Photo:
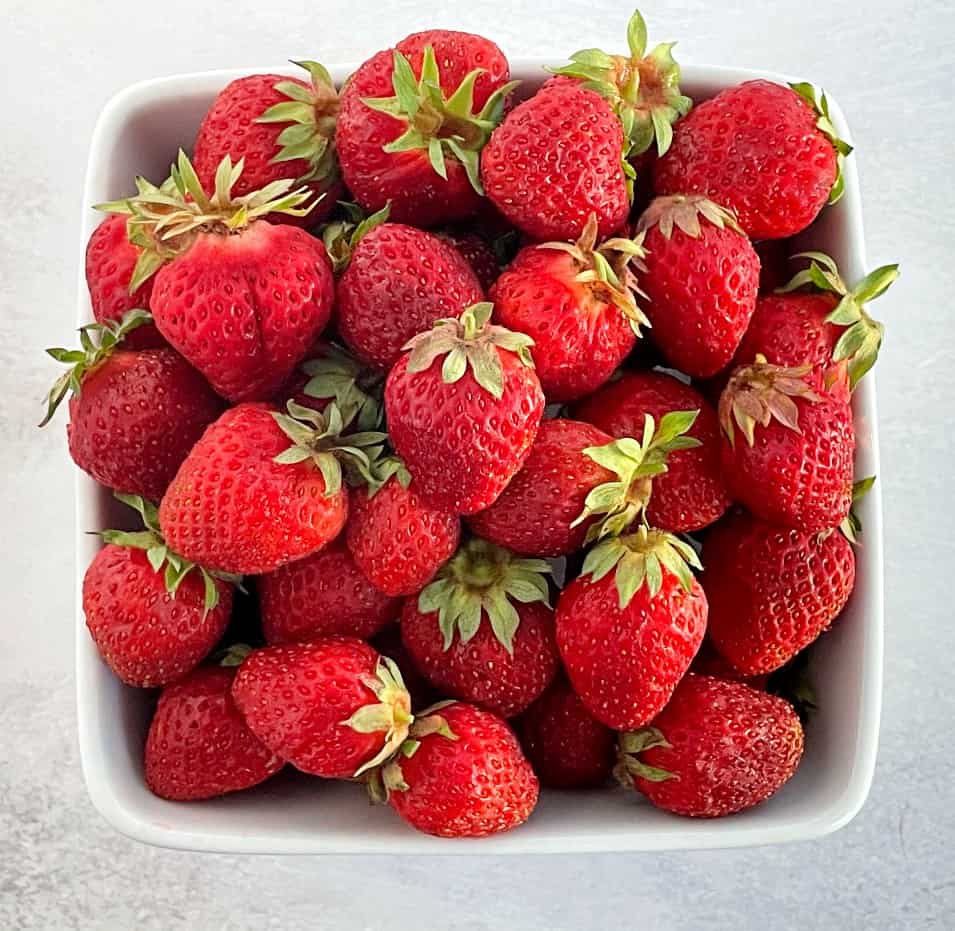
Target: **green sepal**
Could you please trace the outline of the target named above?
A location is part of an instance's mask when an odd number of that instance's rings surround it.
[[[818,708],[816,691],[809,673],[810,652],[804,649],[782,667],[770,675],[766,688],[768,693],[782,698],[793,706],[804,728]]]
[[[411,698],[404,684],[399,667],[390,658],[382,656],[378,661],[374,675],[362,677],[363,684],[373,692],[377,702],[363,705],[341,724],[359,733],[370,733],[385,732],[385,741],[380,751],[358,768],[354,774],[355,778],[384,764],[398,753],[402,745],[409,736],[409,730],[415,719],[411,711]]]
[[[700,218],[721,229],[727,228],[744,235],[732,210],[721,206],[702,195],[669,195],[654,198],[638,220],[636,229],[640,234],[656,226],[667,241],[672,237],[673,229],[677,228],[692,238],[699,238],[702,231]]]
[[[639,754],[654,747],[671,748],[670,744],[658,728],[651,726],[620,734],[618,745],[618,761],[613,773],[620,784],[626,787],[633,787],[635,777],[654,782],[659,782],[679,778],[676,774],[660,768],[650,766],[639,759]]]
[[[253,648],[249,645],[244,643],[235,643],[214,653],[211,660],[218,665],[225,668],[234,668],[240,666],[249,655],[253,652]]]
[[[855,506],[872,488],[877,478],[873,475],[854,482],[852,492],[852,505],[847,516],[840,525],[839,529],[850,543],[859,544],[859,537],[863,529],[861,521],[856,513]]]
[[[365,368],[349,354],[334,344],[322,345],[321,354],[302,362],[298,368],[310,378],[302,390],[305,395],[321,400],[333,400],[337,404],[345,427],[355,426],[359,431],[375,431],[381,428],[383,420],[383,408],[382,399],[385,377],[379,372]]]
[[[321,227],[319,232],[336,275],[340,274],[347,267],[356,246],[368,232],[387,221],[390,211],[390,202],[378,211],[368,216],[357,204],[341,201],[339,205],[345,213],[345,217],[332,220]]]
[[[845,189],[844,166],[845,158],[853,151],[852,146],[839,137],[831,120],[826,94],[807,82],[789,83],[790,88],[811,106],[817,116],[816,126],[830,142],[836,151],[837,159],[837,170],[835,180],[827,201],[830,205],[840,201]]]
[[[408,735],[395,752],[382,763],[366,772],[365,777],[369,794],[373,803],[385,803],[392,792],[407,791],[409,787],[404,779],[400,763],[401,758],[411,758],[417,752],[424,737],[436,735],[448,740],[456,741],[460,738],[452,731],[445,718],[436,712],[454,702],[444,701],[430,707],[416,716],[409,726]]]

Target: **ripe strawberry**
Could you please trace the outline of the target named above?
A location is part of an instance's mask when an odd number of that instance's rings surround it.
[[[755,309],[759,280],[759,257],[729,211],[701,197],[679,196],[656,198],[641,216],[637,228],[644,233],[646,255],[641,285],[649,299],[645,310],[653,326],[654,341],[672,366],[696,378],[711,376],[730,363]]]
[[[467,262],[476,276],[482,288],[488,290],[499,276],[501,269],[496,255],[490,244],[482,237],[466,229],[452,228],[445,228],[434,233],[437,237],[453,246]]]
[[[768,674],[754,675],[748,675],[740,671],[718,652],[709,633],[712,626],[714,607],[712,601],[708,596],[709,613],[708,622],[708,632],[690,667],[690,672],[740,682],[758,690],[766,691],[770,678]],[[707,591],[705,573],[701,578],[701,583]]]
[[[340,411],[332,404],[323,414],[289,403],[289,417],[260,404],[241,404],[228,410],[205,432],[184,461],[160,505],[160,523],[167,541],[176,552],[209,568],[244,574],[264,574],[319,550],[337,536],[346,522],[348,503],[339,458],[365,471],[370,463],[366,451],[382,441],[385,434],[362,433],[343,438]]]
[[[488,197],[510,222],[535,240],[575,240],[581,236],[590,215],[596,213],[599,237],[614,234],[625,222],[629,209],[628,181],[624,161],[624,132],[610,104],[597,93],[566,78],[549,84],[508,113],[501,125],[494,131],[481,156],[481,176]]]
[[[418,670],[441,691],[481,705],[507,718],[525,709],[546,687],[557,671],[558,663],[553,627],[553,613],[548,604],[548,584],[543,574],[551,571],[545,560],[517,559],[509,552],[479,539],[470,539],[441,571],[436,578],[417,598],[406,599],[401,616],[402,640]]]
[[[261,219],[272,212],[302,217],[309,212],[302,204],[312,196],[307,186],[290,192],[291,181],[275,181],[260,191],[240,197],[231,194],[244,169],[241,161],[233,167],[228,157],[218,166],[213,197],[207,195],[183,152],[172,170],[174,189],[172,195],[146,190],[113,208],[127,213],[131,240],[143,249],[131,286],[135,289],[155,273],[150,303],[155,322],[163,336],[205,375],[217,392],[233,402],[271,398],[325,328],[331,313],[334,285],[330,264],[321,242],[300,229]]]
[[[100,483],[118,491],[154,499],[161,497],[194,443],[222,410],[222,403],[199,373],[172,349],[164,348],[135,352],[124,349],[126,335],[151,318],[144,311],[130,311],[119,324],[91,324],[80,329],[82,350],[48,349],[49,356],[71,366],[56,382],[47,398],[47,412],[40,426],[47,424],[67,393],[73,392],[69,402],[70,421],[67,427],[69,451],[75,463]]]
[[[824,376],[831,384],[820,384],[818,394],[805,379],[809,367],[785,368],[768,364],[760,355],[753,364],[734,371],[720,399],[719,418],[724,435],[721,453],[723,476],[730,495],[763,520],[809,533],[835,528],[848,516],[852,498],[855,438],[845,362]],[[734,422],[744,434],[742,440],[736,436]]]
[[[657,162],[654,175],[655,187],[658,194],[702,194],[733,210],[741,227],[753,239],[777,239],[792,236],[809,226],[826,203],[834,203],[843,193],[842,161],[852,148],[838,138],[829,117],[825,94],[816,102],[816,90],[809,84],[780,85],[756,79],[725,90],[697,107],[676,125],[670,150]]]
[[[318,222],[333,209],[341,188],[334,148],[334,136],[338,105],[337,91],[326,69],[315,61],[293,62],[308,72],[309,81],[277,74],[255,74],[232,80],[217,96],[203,118],[193,146],[193,163],[201,185],[206,191],[214,188],[217,169],[225,157],[244,162],[244,171],[232,190],[235,196],[249,195],[275,181],[290,181],[296,186],[305,185],[317,196],[325,195],[308,216],[308,223]],[[268,216],[273,223],[299,219],[278,213]]]
[[[636,303],[636,294],[640,293],[631,265],[642,268],[642,239],[613,238],[597,246],[597,218],[592,213],[577,243],[553,242],[524,247],[498,279],[490,295],[495,305],[495,320],[508,328],[527,333],[534,341],[534,361],[548,403],[566,402],[580,397],[603,385],[634,347],[641,325],[647,325],[647,319]]]
[[[541,783],[554,788],[573,788],[600,784],[610,777],[615,761],[616,733],[592,717],[565,679],[560,677],[514,722],[522,747]]]
[[[365,643],[354,638],[332,637],[310,643],[268,647],[252,652],[241,665],[232,687],[232,697],[253,733],[276,754],[302,771],[327,778],[347,778],[356,776],[392,755],[406,738],[412,718],[409,697],[396,666]]]
[[[263,633],[268,644],[281,644],[314,640],[333,635],[340,635],[368,639],[399,616],[400,602],[376,589],[364,575],[340,537],[318,552],[259,576],[256,581]]]
[[[232,699],[230,692],[236,669],[217,666],[196,668],[187,678],[162,690],[146,739],[144,766],[147,786],[158,797],[179,801],[209,798],[249,788],[264,781],[282,768],[283,761],[258,740],[248,727]]]
[[[740,511],[733,514],[713,529],[704,542],[703,562],[706,568],[701,580],[710,606],[709,634],[718,652],[742,674],[755,675],[775,671],[815,640],[841,612],[853,588],[855,576],[855,560],[851,545],[841,532],[809,533],[773,526]]]
[[[766,800],[792,777],[803,754],[804,734],[797,714],[785,700],[734,682],[689,673],[681,683],[668,704],[649,727],[621,736],[620,780],[646,796],[655,806],[676,814],[693,817],[718,817],[742,811]]]
[[[531,338],[488,323],[493,305],[484,302],[467,309],[459,319],[438,321],[432,331],[418,335],[406,345],[411,351],[401,357],[388,376],[385,392],[386,416],[393,445],[412,475],[418,496],[432,506],[453,514],[471,514],[492,504],[527,459],[543,413],[544,397],[528,350]]]
[[[642,435],[646,414],[658,419],[673,410],[698,410],[698,416],[686,434],[698,441],[697,447],[672,451],[666,458],[667,472],[654,477],[647,517],[650,525],[676,533],[698,530],[716,521],[731,503],[720,476],[720,432],[716,413],[700,393],[667,373],[654,371],[627,372],[574,407],[574,413],[614,437],[633,437]]]
[[[701,567],[692,547],[670,534],[641,526],[634,534],[602,541],[587,554],[581,576],[565,587],[556,606],[557,642],[570,682],[589,712],[602,723],[619,730],[639,727],[651,721],[666,704],[700,646],[706,628],[707,600],[688,566]]]
[[[425,226],[467,219],[477,211],[483,193],[478,176],[478,155],[500,119],[507,94],[513,89],[506,58],[495,44],[475,34],[433,29],[406,37],[392,50],[381,51],[360,66],[343,88],[336,140],[346,186],[365,209],[378,210],[390,202],[393,220]]]
[[[536,805],[540,784],[506,723],[491,713],[461,702],[452,702],[427,712],[412,725],[411,736],[398,756],[384,767],[380,777],[390,804],[401,817],[419,831],[443,837],[481,837],[511,829],[525,822]]]

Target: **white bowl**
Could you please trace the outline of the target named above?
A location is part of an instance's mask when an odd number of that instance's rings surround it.
[[[878,482],[860,507],[866,535],[857,555],[857,586],[841,618],[814,648],[811,668],[821,707],[808,727],[806,755],[795,777],[774,798],[750,811],[719,820],[685,820],[652,808],[631,791],[608,789],[574,793],[546,791],[529,822],[515,831],[485,839],[448,841],[420,834],[405,825],[389,807],[370,807],[358,785],[325,782],[288,771],[256,789],[212,801],[181,803],[160,800],[148,791],[143,780],[142,749],[155,695],[124,686],[101,661],[85,627],[80,595],[83,575],[100,543],[88,533],[125,519],[109,492],[81,473],[76,478],[77,689],[79,738],[84,773],[92,803],[117,830],[140,841],[172,848],[239,853],[567,853],[735,847],[811,839],[843,827],[859,811],[868,793],[874,768],[880,714],[883,640],[883,566],[881,500]],[[230,79],[259,71],[292,72],[288,65],[270,69],[245,69],[181,75],[135,84],[115,96],[102,111],[92,139],[84,195],[86,206],[129,193],[136,173],[161,181],[180,144],[188,148],[207,105]],[[850,282],[866,273],[860,196],[854,158],[847,159],[845,196],[836,206],[826,208],[800,244],[831,253]],[[875,391],[871,374],[856,391],[857,476],[879,473]],[[707,96],[755,76],[783,82],[783,75],[703,66],[685,66],[683,87],[694,99]],[[513,75],[532,87],[545,77],[543,60],[514,61]],[[78,325],[91,322],[91,311],[82,268],[79,277]],[[82,217],[82,248],[101,217],[87,206]],[[842,138],[851,138],[839,106],[830,98],[833,121]],[[353,69],[342,65],[329,70],[338,82]]]

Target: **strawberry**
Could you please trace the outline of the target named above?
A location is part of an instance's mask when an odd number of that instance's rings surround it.
[[[150,302],[156,325],[166,340],[203,373],[219,394],[233,402],[271,398],[327,325],[332,309],[334,284],[330,263],[322,244],[303,230],[262,219],[272,212],[301,217],[310,209],[301,205],[313,195],[307,186],[290,192],[291,181],[275,181],[256,193],[236,197],[232,192],[244,169],[241,159],[234,167],[227,156],[216,169],[214,195],[208,196],[183,152],[172,169],[173,194],[145,190],[112,208],[127,213],[131,240],[143,249],[130,287],[136,288],[155,274]]]
[[[537,803],[539,784],[514,735],[505,722],[490,712],[459,702],[436,706],[412,725],[410,737],[397,757],[383,768],[379,777],[391,806],[407,822],[419,831],[443,837],[481,837],[511,829],[525,822]]]
[[[721,516],[730,503],[720,475],[720,433],[716,412],[699,392],[667,373],[655,371],[626,372],[626,374],[573,407],[575,415],[617,438],[642,435],[646,414],[658,419],[671,410],[697,410],[698,414],[686,435],[699,441],[696,447],[671,451],[666,460],[667,472],[654,477],[647,517],[650,525],[674,532],[691,532],[711,524]]]
[[[232,699],[230,692],[236,669],[219,666],[197,668],[184,679],[163,689],[147,735],[144,764],[146,784],[158,797],[179,801],[209,798],[249,788],[263,782],[282,768],[283,761],[258,740],[248,727]]]
[[[793,776],[803,753],[804,733],[795,711],[785,700],[734,682],[689,673],[678,687],[669,703],[649,727],[621,736],[620,781],[636,789],[657,807],[681,815],[693,817],[719,817],[744,810],[768,799]]]
[[[437,237],[453,246],[467,262],[476,276],[482,288],[488,290],[499,275],[501,270],[495,252],[487,241],[477,234],[466,229],[456,228],[446,228],[435,232]]]
[[[554,788],[574,788],[599,784],[607,780],[614,766],[616,742],[615,732],[592,717],[565,679],[560,677],[514,722],[522,747],[541,783]]]
[[[710,606],[709,634],[718,652],[742,674],[755,675],[775,671],[815,640],[841,612],[853,588],[855,576],[855,560],[850,542],[839,532],[820,534],[773,526],[740,511],[715,526],[704,542],[703,561],[706,568],[701,580]]]
[[[524,247],[501,275],[490,294],[495,306],[495,320],[504,326],[527,333],[534,341],[534,361],[548,403],[566,402],[580,397],[603,385],[634,347],[641,325],[647,325],[647,318],[636,304],[637,280],[630,266],[642,267],[642,239],[613,238],[597,246],[597,215],[591,214],[577,243],[553,242]]]
[[[730,363],[756,307],[760,268],[758,255],[730,212],[701,197],[677,196],[656,198],[639,219],[637,230],[644,233],[644,245],[647,252],[640,284],[649,299],[646,308],[658,347],[672,366],[696,378],[711,376]]]
[[[766,691],[770,678],[768,674],[750,675],[741,672],[719,653],[713,643],[710,633],[714,607],[708,595],[709,612],[708,623],[708,632],[690,667],[690,672],[740,682],[758,690]],[[701,584],[706,588],[705,573],[701,578]]]
[[[734,371],[720,399],[719,417],[723,433],[721,460],[724,479],[729,494],[762,520],[810,533],[837,527],[847,516],[851,505],[855,438],[845,362],[827,374],[816,391],[805,378],[809,367],[785,368],[768,364],[762,356],[756,356],[756,362]],[[744,436],[736,436],[736,426]]]
[[[665,706],[700,646],[706,628],[707,602],[701,585],[694,579],[689,567],[701,568],[695,553],[688,544],[669,534],[642,526],[627,536],[603,540],[587,554],[581,576],[565,587],[559,598],[556,615],[557,642],[570,682],[589,712],[602,723],[619,730],[639,727],[650,722]]]
[[[205,571],[170,551],[159,533],[156,507],[138,496],[118,495],[118,499],[139,511],[146,529],[137,532],[105,531],[101,534],[107,545],[97,553],[84,576],[82,598],[87,627],[104,661],[128,685],[152,687],[178,680],[199,664],[213,649],[228,625],[232,603],[233,586],[239,579]]]
[[[161,497],[194,443],[222,410],[222,403],[199,373],[171,348],[160,348],[135,352],[124,349],[126,336],[151,319],[143,310],[132,310],[118,323],[90,324],[80,329],[82,350],[48,349],[49,356],[70,366],[49,392],[43,426],[48,422],[67,393],[73,392],[69,402],[68,446],[74,462],[97,481],[117,491],[153,499]]]
[[[543,574],[551,571],[545,560],[515,558],[510,552],[476,538],[468,541],[417,598],[406,599],[401,616],[402,641],[419,671],[441,691],[478,704],[506,718],[523,710],[544,690],[556,672],[558,664],[547,582]]]
[[[309,643],[268,647],[252,652],[241,664],[232,687],[232,696],[250,729],[270,750],[304,772],[328,778],[348,778],[356,776],[392,755],[406,738],[411,721],[410,698],[394,663],[357,638],[331,637]]]
[[[493,305],[481,302],[466,310],[459,319],[439,320],[432,331],[415,336],[406,346],[411,351],[401,357],[389,374],[385,390],[385,406],[391,441],[414,479],[416,492],[425,502],[448,513],[467,514],[489,507],[527,459],[543,413],[544,397],[529,352],[531,338],[488,323]]]
[[[233,190],[235,197],[249,195],[275,181],[290,181],[297,187],[304,185],[321,198],[307,219],[310,223],[318,222],[333,209],[341,188],[334,148],[334,135],[338,104],[337,92],[326,68],[314,61],[292,62],[308,72],[309,81],[277,74],[256,74],[235,79],[218,93],[202,120],[193,147],[193,163],[203,190],[213,190],[218,166],[227,155],[234,163],[243,160],[244,170]],[[269,215],[269,220],[300,222],[300,218],[278,213]]]
[[[765,80],[752,80],[730,88],[698,106],[676,125],[670,150],[657,162],[654,174],[655,190],[660,194],[702,194],[733,210],[741,227],[751,239],[777,239],[789,237],[807,228],[826,204],[838,201],[843,191],[842,161],[852,148],[838,138],[829,117],[827,99],[808,84],[778,85]]]
[[[627,166],[624,160],[624,132],[610,104],[599,94],[567,78],[549,84],[509,112],[481,153],[481,177],[488,197],[508,221],[535,240],[574,240],[580,237],[591,214],[597,217],[598,237],[614,234],[625,222],[629,209]]]
[[[340,537],[318,552],[259,576],[256,581],[263,633],[269,645],[313,640],[333,635],[340,635],[368,639],[398,616],[401,603],[376,589],[364,575]]]
[[[323,414],[289,403],[289,416],[270,409],[265,405],[248,403],[231,408],[209,427],[184,461],[160,505],[160,523],[166,539],[176,552],[209,568],[244,574],[266,573],[319,550],[338,535],[347,519],[348,499],[342,484],[341,459],[363,471],[370,465],[366,449],[373,451],[385,434],[362,433],[341,437],[342,421],[337,405],[330,405]]]
[[[392,50],[381,51],[359,67],[342,91],[336,139],[344,181],[362,207],[374,211],[390,203],[392,219],[425,227],[465,219],[476,213],[483,193],[478,175],[478,155],[502,115],[505,98],[515,85],[508,82],[509,66],[501,50],[489,40],[472,34],[441,29],[409,35]]]

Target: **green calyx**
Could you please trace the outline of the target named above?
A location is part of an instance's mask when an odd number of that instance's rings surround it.
[[[488,98],[482,109],[475,114],[473,98],[475,82],[486,70],[478,68],[469,72],[450,96],[446,97],[441,86],[439,69],[433,47],[429,45],[424,48],[420,78],[416,78],[408,60],[396,49],[393,54],[393,98],[362,98],[365,105],[374,110],[390,115],[406,124],[406,129],[400,136],[383,147],[385,152],[393,153],[417,150],[426,150],[432,168],[443,179],[447,179],[446,157],[451,157],[461,163],[474,190],[484,195],[479,175],[479,153],[502,118],[506,97],[520,82],[509,82],[496,89]]]
[[[809,671],[810,652],[804,649],[785,665],[770,675],[765,691],[784,699],[794,708],[804,728],[818,709],[817,695]]]
[[[688,593],[694,584],[691,568],[702,569],[699,559],[692,546],[670,533],[650,528],[644,523],[633,533],[603,540],[588,552],[580,576],[590,575],[593,582],[597,582],[613,570],[621,610],[627,607],[635,594],[645,585],[651,598],[655,597],[662,587],[664,570],[673,574]]]
[[[81,349],[73,350],[57,347],[46,349],[47,354],[57,361],[69,365],[69,369],[58,378],[45,399],[46,413],[39,426],[43,427],[50,421],[58,407],[68,392],[78,396],[81,392],[82,381],[108,358],[128,333],[143,325],[152,321],[151,315],[143,309],[134,309],[127,312],[120,321],[89,324],[79,329]]]
[[[701,234],[701,218],[721,229],[727,228],[744,235],[732,211],[719,205],[702,195],[669,195],[655,198],[646,209],[638,220],[637,231],[641,234],[654,227],[658,227],[662,235],[669,241],[675,227],[692,238],[698,238]]]
[[[511,655],[513,651],[513,638],[520,620],[513,601],[524,603],[541,602],[548,605],[549,592],[547,576],[551,571],[549,563],[542,559],[519,558],[509,551],[481,539],[473,538],[461,546],[457,553],[439,572],[435,580],[422,590],[418,599],[418,609],[423,613],[437,612],[439,627],[444,639],[444,650],[450,649],[456,631],[462,644],[469,642],[479,630],[483,614],[487,617],[496,638]]]
[[[412,478],[410,473],[402,459],[395,455],[390,455],[373,462],[371,470],[372,480],[368,482],[367,495],[369,499],[373,498],[392,477],[405,489],[409,488]]]
[[[851,544],[859,544],[859,536],[863,529],[862,524],[855,510],[855,506],[872,488],[876,480],[876,476],[870,476],[853,483],[852,493],[852,505],[849,513],[840,525],[839,530]]]
[[[253,651],[253,647],[248,644],[242,643],[234,643],[213,654],[212,659],[216,664],[224,668],[234,668],[240,666],[244,661]]]
[[[368,232],[387,221],[390,211],[390,203],[378,211],[368,216],[358,204],[340,201],[339,205],[344,213],[344,217],[334,219],[321,227],[320,234],[327,253],[332,263],[335,274],[340,274],[348,265],[355,247]]]
[[[883,294],[899,276],[898,264],[882,266],[867,275],[853,288],[849,289],[841,276],[834,260],[823,252],[805,252],[794,255],[792,259],[809,258],[810,265],[796,274],[786,285],[778,289],[776,293],[787,293],[807,286],[837,295],[841,300],[826,319],[827,323],[845,328],[833,350],[832,359],[837,362],[847,359],[850,384],[853,388],[877,361],[884,334],[884,326],[867,314],[865,305]]]
[[[636,296],[646,297],[640,289],[634,269],[646,271],[642,261],[646,254],[643,245],[644,234],[640,233],[634,238],[614,237],[597,246],[598,221],[595,213],[591,213],[579,239],[575,243],[559,242],[541,243],[538,248],[562,251],[571,256],[579,269],[574,280],[588,285],[598,299],[616,306],[627,319],[636,336],[642,336],[640,326],[650,327],[649,320],[636,302]]]
[[[194,570],[200,573],[204,587],[204,616],[216,607],[219,601],[219,591],[214,581],[220,580],[241,588],[242,577],[238,575],[205,569],[177,554],[169,549],[161,533],[156,506],[140,496],[116,493],[115,498],[137,511],[141,516],[145,530],[132,532],[113,530],[104,530],[99,534],[106,543],[144,550],[149,564],[156,573],[162,572],[167,592],[174,598],[184,578]]]
[[[839,137],[831,120],[826,94],[807,82],[789,83],[791,89],[812,107],[817,116],[816,127],[832,144],[837,154],[837,175],[827,201],[830,205],[836,203],[843,196],[845,188],[844,169],[845,158],[852,152],[852,146]]]
[[[373,692],[377,700],[375,704],[365,704],[341,724],[359,733],[370,733],[385,732],[385,742],[378,754],[360,767],[355,773],[355,778],[379,766],[396,753],[409,736],[409,729],[414,719],[411,709],[410,695],[405,687],[398,666],[388,657],[380,657],[374,675],[361,677],[363,684]]]
[[[322,474],[325,484],[324,497],[334,496],[342,490],[343,477],[353,484],[373,481],[372,465],[381,454],[387,434],[375,431],[363,431],[344,435],[345,423],[341,411],[334,401],[321,413],[289,400],[287,404],[287,413],[272,412],[273,419],[292,442],[291,446],[274,457],[274,462],[285,465],[293,465],[308,461],[314,464]]]
[[[571,526],[575,526],[595,516],[600,516],[600,520],[592,524],[587,532],[586,543],[621,534],[645,512],[651,496],[653,478],[667,471],[666,457],[672,452],[701,446],[700,441],[686,434],[697,418],[699,410],[666,413],[657,426],[652,415],[646,414],[642,439],[620,438],[603,446],[588,447],[583,450],[584,455],[617,475],[618,480],[596,486],[586,496],[584,509]]]
[[[625,787],[630,788],[634,787],[634,779],[638,778],[653,782],[658,782],[680,778],[669,771],[647,765],[639,758],[639,754],[654,747],[670,748],[671,746],[659,729],[654,727],[644,727],[637,730],[621,733],[618,743],[618,762],[614,769],[614,775],[618,782]]]
[[[452,384],[461,379],[470,366],[476,382],[497,400],[503,398],[504,374],[499,352],[503,350],[516,354],[525,367],[534,368],[530,349],[534,344],[532,337],[489,323],[494,306],[488,302],[480,302],[466,309],[459,318],[441,319],[435,322],[432,330],[416,335],[402,348],[411,352],[407,368],[410,373],[426,371],[438,357],[443,357],[441,376],[445,384]]]
[[[661,157],[668,149],[672,141],[672,124],[687,114],[692,106],[692,100],[680,92],[680,68],[672,55],[673,43],[659,44],[647,55],[647,31],[644,19],[637,9],[632,15],[627,28],[629,55],[610,55],[598,49],[583,49],[571,55],[571,64],[558,69],[553,69],[553,73],[575,78],[583,82],[583,86],[598,93],[608,101],[621,121],[627,143],[626,157],[633,157],[647,151],[654,142]]]
[[[321,400],[332,400],[337,404],[344,426],[355,425],[359,431],[375,431],[381,428],[383,417],[382,397],[385,377],[374,370],[363,368],[358,361],[334,344],[327,344],[322,347],[321,354],[300,364],[299,369],[310,378],[302,390],[307,396]]]
[[[311,87],[305,87],[294,81],[279,81],[273,88],[287,99],[268,108],[256,121],[263,124],[289,123],[278,135],[279,150],[271,160],[272,164],[304,159],[309,165],[308,170],[294,181],[296,185],[337,179],[338,170],[334,147],[334,137],[339,105],[338,93],[328,72],[319,62],[304,60],[291,62],[306,70],[310,77]]]

